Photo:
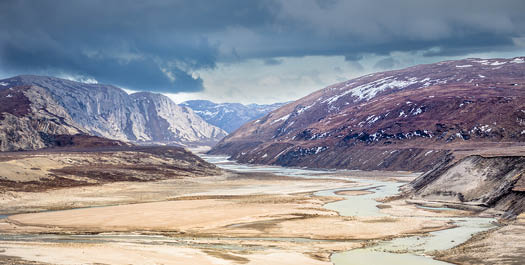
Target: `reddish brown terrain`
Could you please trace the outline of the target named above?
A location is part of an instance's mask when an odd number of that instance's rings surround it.
[[[30,88],[27,86],[20,86],[15,89],[8,89],[0,90],[0,98],[4,99],[0,105],[0,119],[4,119],[4,116],[8,113],[18,117],[26,116],[30,111],[30,103],[29,99],[25,96],[23,92],[24,92]]]
[[[110,147],[128,146],[132,146],[131,144],[116,140],[113,140],[96,136],[92,136],[83,134],[76,134],[74,135],[48,135],[45,139],[49,146],[56,148],[65,148],[69,147],[82,148]]]
[[[171,179],[178,179],[184,177],[198,177],[218,175],[223,172],[214,165],[206,162],[199,157],[180,147],[164,146],[139,146],[119,145],[120,142],[92,136],[62,136],[64,145],[55,148],[31,151],[17,152],[0,152],[0,195],[8,191],[20,191],[29,192],[44,191],[50,189],[83,186],[97,185],[121,181],[141,182]]]
[[[288,166],[304,166],[318,168],[378,169],[427,171],[436,163],[453,154],[458,158],[477,153],[525,154],[525,57],[510,59],[470,59],[415,66],[400,70],[372,74],[330,86],[284,106],[255,121],[246,124],[225,138],[211,150],[210,154],[226,154],[243,163],[274,164]]]

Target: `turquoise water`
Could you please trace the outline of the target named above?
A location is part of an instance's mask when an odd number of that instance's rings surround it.
[[[448,220],[457,224],[456,228],[433,232],[425,236],[413,236],[384,241],[370,247],[332,254],[331,261],[336,265],[443,265],[448,263],[434,260],[425,254],[432,251],[448,249],[468,240],[474,234],[494,227],[492,218],[442,218],[428,217],[430,221],[435,219]],[[341,190],[352,190],[348,188],[320,191],[313,194],[319,196],[336,196],[344,198],[344,200],[326,204],[324,207],[338,212],[343,216],[375,217],[388,215],[380,212],[376,199],[397,194],[401,183],[359,178],[352,178],[351,180],[362,184],[353,190],[361,190],[366,189],[374,193],[355,196],[338,195],[334,193]],[[0,239],[5,241],[58,242],[84,242],[88,243],[109,242],[120,242],[157,244],[178,245],[192,245],[203,247],[238,250],[249,250],[250,246],[240,246],[234,243],[217,245],[211,244],[200,244],[189,238],[177,238],[149,235],[111,234],[87,235],[34,235],[0,235]],[[342,179],[349,180],[348,177],[337,177],[333,175],[334,171],[325,171],[269,166],[258,166],[238,164],[227,160],[227,157],[203,156],[206,160],[226,169],[244,172],[264,172],[294,177],[313,178]],[[313,240],[298,238],[268,238],[264,239],[232,238],[232,240],[267,240],[300,242]],[[447,208],[430,208],[434,210],[450,210]],[[8,217],[5,215],[0,215],[0,219]]]
[[[454,221],[458,227],[429,233],[428,236],[414,236],[395,239],[377,244],[371,247],[333,254],[331,260],[336,265],[359,265],[363,264],[386,265],[418,265],[422,264],[435,265],[451,264],[435,260],[424,254],[432,251],[449,249],[468,240],[475,234],[495,227],[492,223],[493,219],[489,218],[435,218]]]
[[[398,238],[389,241],[385,241],[370,247],[333,254],[331,260],[336,265],[359,265],[363,264],[386,265],[416,265],[423,264],[435,265],[450,264],[445,262],[435,260],[424,254],[432,251],[449,249],[468,240],[474,234],[493,228],[493,218],[447,217],[428,217],[429,220],[442,220],[454,222],[457,227],[455,228],[432,232],[425,236],[414,236]],[[353,196],[341,196],[334,193],[340,190],[362,190],[364,187],[357,187],[353,189],[337,189],[317,192],[315,195],[322,196],[337,196],[344,197],[346,200],[326,204],[325,207],[332,210],[338,211],[340,215],[345,216],[372,217],[389,216],[381,212],[377,206],[379,204],[375,199],[393,195],[397,193],[400,183],[356,179],[356,181],[367,185],[374,194],[369,194]],[[443,208],[443,210],[454,210],[447,208]]]
[[[345,198],[345,200],[338,201],[327,204],[323,206],[328,209],[337,211],[340,215],[345,216],[375,217],[382,216],[386,216],[386,214],[381,213],[377,207],[379,203],[374,199],[376,199],[391,195],[396,194],[402,183],[392,182],[386,182],[362,179],[353,180],[365,185],[367,186],[362,186],[351,189],[345,188],[316,192],[315,195],[320,196],[336,196]],[[361,190],[365,188],[374,193],[356,196],[351,196],[337,195],[336,191],[353,190]]]
[[[438,261],[432,259],[425,256],[421,256],[408,253],[395,253],[372,251],[368,249],[357,249],[349,252],[339,253],[332,255],[331,261],[336,265],[344,264],[345,265],[418,265],[450,265],[450,263]]]
[[[493,228],[495,219],[489,218],[452,217],[448,218],[438,217],[427,217],[431,220],[444,220],[453,222],[458,227],[429,233],[424,236],[413,236],[384,241],[370,247],[332,254],[331,261],[336,265],[442,265],[450,263],[435,260],[425,254],[433,251],[449,249],[466,241],[477,233]],[[313,194],[319,196],[335,196],[342,197],[346,200],[329,203],[323,207],[336,211],[343,216],[373,217],[390,216],[379,211],[377,199],[397,194],[399,187],[404,183],[381,181],[371,179],[354,178],[350,179],[363,185],[352,189],[346,188],[320,191]],[[343,179],[340,177],[331,176],[332,171],[324,171],[268,166],[243,165],[227,160],[227,157],[216,157],[210,156],[204,158],[222,168],[246,172],[265,172],[296,177],[314,178]],[[345,190],[362,190],[366,189],[375,193],[353,196],[338,195],[334,192]],[[446,207],[434,208],[421,206],[430,210],[454,210]]]

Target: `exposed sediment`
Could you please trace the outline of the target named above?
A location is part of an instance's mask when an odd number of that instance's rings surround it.
[[[1,233],[31,235],[35,237],[32,243],[12,241],[2,242],[4,254],[41,262],[68,264],[79,262],[122,264],[130,263],[132,258],[143,257],[166,264],[187,264],[189,256],[200,264],[289,264],[329,264],[330,253],[361,247],[369,241],[428,232],[452,226],[444,220],[429,222],[425,216],[437,214],[414,208],[407,209],[411,216],[379,217],[344,217],[331,210],[325,209],[324,204],[341,198],[312,195],[317,190],[359,188],[358,183],[340,179],[295,178],[268,174],[239,174],[227,172],[223,175],[211,177],[187,177],[147,182],[112,182],[96,186],[85,186],[35,192],[9,192],[10,196],[2,199],[0,207],[4,209],[17,205],[19,211],[30,209],[50,209],[54,207],[73,208],[97,205],[107,205],[102,207],[11,215],[0,223]],[[87,235],[97,235],[92,244],[68,242],[61,243],[38,241],[40,233],[51,233],[66,240],[68,236],[81,235],[85,240]],[[414,174],[385,172],[382,178],[411,178]],[[124,238],[103,240],[104,236],[113,234]],[[162,241],[161,245],[150,244],[155,238]],[[131,234],[140,234],[146,238],[125,236]],[[107,255],[92,255],[104,249]],[[165,242],[179,242],[172,246]],[[76,253],[73,259],[69,253]]]
[[[525,156],[468,156],[458,161],[450,159],[444,161],[403,187],[404,198],[410,198],[409,202],[422,205],[444,206],[453,208],[473,210],[481,214],[501,217],[502,226],[476,235],[466,242],[451,249],[432,253],[437,259],[457,264],[522,264],[525,259],[525,248],[522,244],[525,240],[525,217],[523,213],[525,209]]]
[[[439,164],[404,187],[405,195],[411,199],[442,203],[450,205],[479,207],[479,211],[489,209],[503,212],[504,216],[515,216],[525,211],[525,194],[523,187],[525,176],[525,156],[501,156],[495,157],[469,156],[458,161],[446,160]]]
[[[437,259],[457,264],[473,265],[476,264],[499,265],[516,265],[523,264],[525,257],[525,247],[523,243],[525,240],[525,216],[522,217],[504,226],[478,234],[465,243],[451,249],[434,253]]]

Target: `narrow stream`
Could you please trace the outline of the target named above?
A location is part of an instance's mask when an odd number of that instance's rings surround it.
[[[376,199],[396,194],[399,188],[404,183],[361,179],[353,179],[353,181],[367,185],[354,188],[350,188],[337,189],[317,192],[313,195],[322,196],[336,196],[346,198],[343,200],[326,204],[324,207],[328,209],[337,211],[341,216],[364,216],[369,217],[386,216],[386,214],[381,213],[377,205],[379,204]],[[354,190],[363,190],[365,189],[374,193],[355,196],[345,196],[336,194],[337,191]]]
[[[449,263],[434,260],[424,254],[437,250],[448,249],[468,240],[474,234],[492,228],[494,219],[488,218],[469,218],[465,217],[449,218],[428,217],[429,220],[438,219],[453,221],[458,227],[430,233],[426,236],[413,236],[384,241],[370,247],[332,254],[331,261],[336,265],[359,265],[363,264],[384,265],[441,265]],[[354,178],[350,180],[360,183],[360,187],[318,191],[313,195],[322,196],[336,196],[344,198],[343,200],[326,204],[325,208],[337,211],[341,216],[354,216],[365,217],[388,216],[380,211],[376,199],[396,194],[402,183],[359,178]],[[86,243],[109,242],[139,242],[151,244],[184,245],[197,245],[205,247],[236,250],[240,248],[246,249],[247,247],[229,243],[219,245],[198,243],[190,238],[176,238],[164,236],[125,234],[73,235],[62,235],[28,234],[26,235],[0,235],[0,239],[6,241],[25,241]],[[217,156],[203,156],[204,159],[222,168],[243,172],[264,172],[287,176],[307,178],[349,179],[345,177],[336,176],[329,171],[321,171],[270,166],[259,166],[238,164],[227,160],[227,157]],[[374,193],[352,196],[339,195],[335,193],[342,190],[363,190],[365,189]],[[310,239],[292,238],[255,238],[251,240],[299,241]],[[232,240],[250,240],[246,238],[232,238]],[[8,216],[0,215],[0,219]],[[445,208],[441,210],[449,210]]]
[[[332,255],[332,262],[336,265],[362,265],[366,264],[383,265],[430,265],[451,264],[435,260],[425,254],[429,252],[448,249],[453,247],[466,241],[475,234],[489,229],[494,227],[493,223],[494,219],[490,218],[452,217],[426,217],[430,220],[441,220],[452,221],[457,227],[455,228],[432,232],[425,236],[416,236],[404,237],[382,242],[376,245],[362,249],[358,249],[340,253],[336,253]],[[388,216],[380,211],[376,206],[379,204],[375,199],[396,194],[399,187],[400,183],[369,181],[364,181],[356,179],[356,181],[366,183],[371,182],[371,186],[377,186],[377,188],[370,190],[376,193],[372,194],[353,196],[342,196],[345,200],[327,204],[325,206],[326,208],[338,211],[342,216],[359,216],[363,217],[378,216]],[[316,195],[327,196],[334,196],[338,190],[317,192]],[[360,190],[364,188],[360,187],[353,190]],[[444,208],[442,210],[454,210]]]

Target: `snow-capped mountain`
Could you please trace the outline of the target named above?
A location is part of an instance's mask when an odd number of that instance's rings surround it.
[[[202,143],[209,144],[217,141],[226,135],[223,130],[207,123],[189,109],[177,105],[168,98],[162,95],[145,92],[129,95],[121,89],[112,85],[86,84],[52,77],[36,76],[18,76],[0,81],[0,105],[2,105],[0,123],[1,132],[0,139],[1,150],[22,150],[42,148],[46,146],[46,138],[53,135],[82,133],[112,139],[137,143],[155,143],[189,145]]]
[[[209,123],[214,125],[224,130],[229,133],[233,132],[246,122],[257,119],[282,106],[287,103],[277,103],[265,105],[253,104],[245,105],[238,103],[216,103],[206,100],[189,100],[180,104],[190,108],[201,117]]]
[[[372,74],[329,86],[274,111],[259,119],[248,123],[225,138],[210,151],[214,154],[227,154],[242,162],[326,168],[393,169],[425,170],[454,150],[485,146],[522,144],[525,140],[525,57],[509,59],[471,59],[443,62]]]

